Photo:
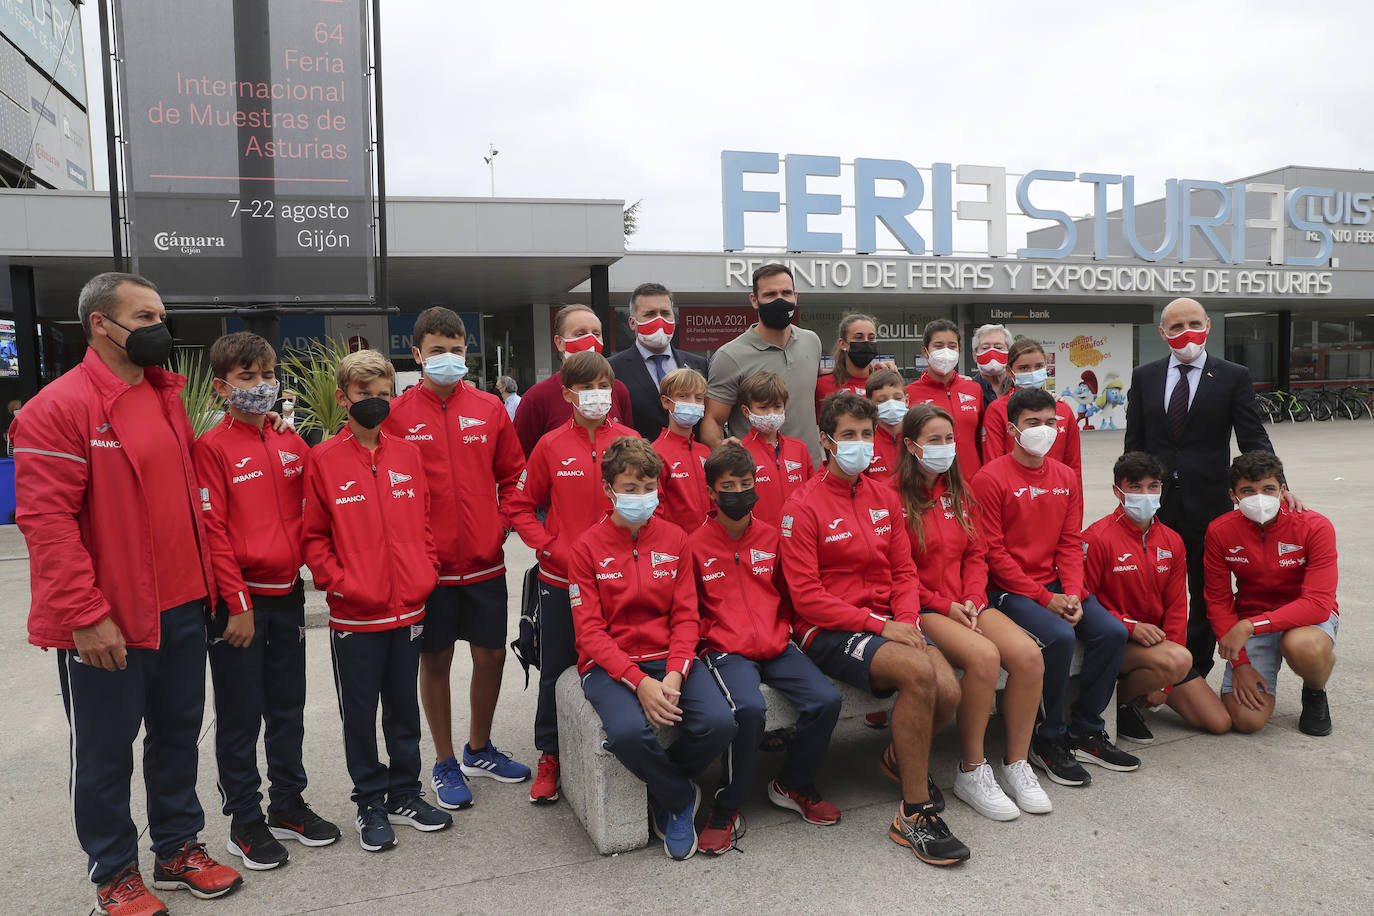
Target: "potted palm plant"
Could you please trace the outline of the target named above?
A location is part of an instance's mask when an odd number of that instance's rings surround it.
[[[283,388],[290,388],[295,394],[293,417],[296,430],[312,447],[337,432],[347,420],[346,410],[335,401],[334,393],[337,387],[335,370],[340,359],[350,351],[342,341],[333,339],[313,340],[304,348],[290,348],[282,351],[279,367]]]
[[[202,349],[198,348],[183,347],[176,350],[172,360],[172,371],[185,377],[186,381],[180,393],[181,399],[194,433],[197,438],[218,423],[223,416],[223,407],[212,385],[213,373]]]

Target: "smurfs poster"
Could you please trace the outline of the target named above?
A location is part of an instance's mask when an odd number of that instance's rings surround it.
[[[1013,338],[1028,336],[1039,339],[1046,353],[1049,372],[1048,388],[1074,409],[1080,429],[1084,431],[1124,429],[1133,354],[1133,325],[1077,325],[1059,324],[1029,325],[1023,324],[1012,328]]]

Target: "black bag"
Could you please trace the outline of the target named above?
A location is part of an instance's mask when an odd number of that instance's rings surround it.
[[[520,618],[517,638],[510,643],[510,647],[525,672],[525,689],[529,686],[531,667],[538,669],[540,661],[540,611],[538,569],[537,564],[524,573]]]

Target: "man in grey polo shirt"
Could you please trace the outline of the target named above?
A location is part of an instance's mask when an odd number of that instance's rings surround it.
[[[812,331],[791,324],[799,301],[791,271],[784,264],[768,263],[753,271],[750,303],[758,313],[759,321],[716,351],[710,364],[706,410],[699,432],[700,439],[712,449],[724,440],[727,420],[731,437],[742,438],[751,429],[736,400],[740,382],[757,371],[773,371],[783,378],[789,393],[782,433],[805,442],[816,464],[821,456],[814,397],[822,350],[819,337]]]

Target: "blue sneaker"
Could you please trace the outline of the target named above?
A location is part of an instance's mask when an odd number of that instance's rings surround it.
[[[454,757],[450,757],[435,764],[432,771],[432,783],[439,805],[450,810],[466,809],[473,806],[473,796],[465,780],[463,772]]]
[[[530,768],[513,760],[507,755],[497,749],[493,743],[489,742],[482,751],[473,752],[468,744],[464,745],[461,767],[462,774],[471,777],[482,776],[491,778],[504,783],[519,783],[529,778],[531,774]]]
[[[694,797],[688,807],[677,813],[660,806],[651,794],[650,799],[653,829],[656,835],[663,840],[665,850],[669,857],[679,861],[690,858],[698,849],[698,838],[694,822],[695,814],[700,804],[701,796],[700,788],[693,784]]]
[[[360,835],[360,845],[365,851],[376,852],[387,850],[397,846],[397,839],[388,819],[387,812],[381,805],[358,805],[356,825]]]
[[[419,795],[406,798],[389,800],[386,805],[387,820],[392,824],[403,824],[425,832],[439,831],[451,826],[453,822],[452,816],[431,805]]]

